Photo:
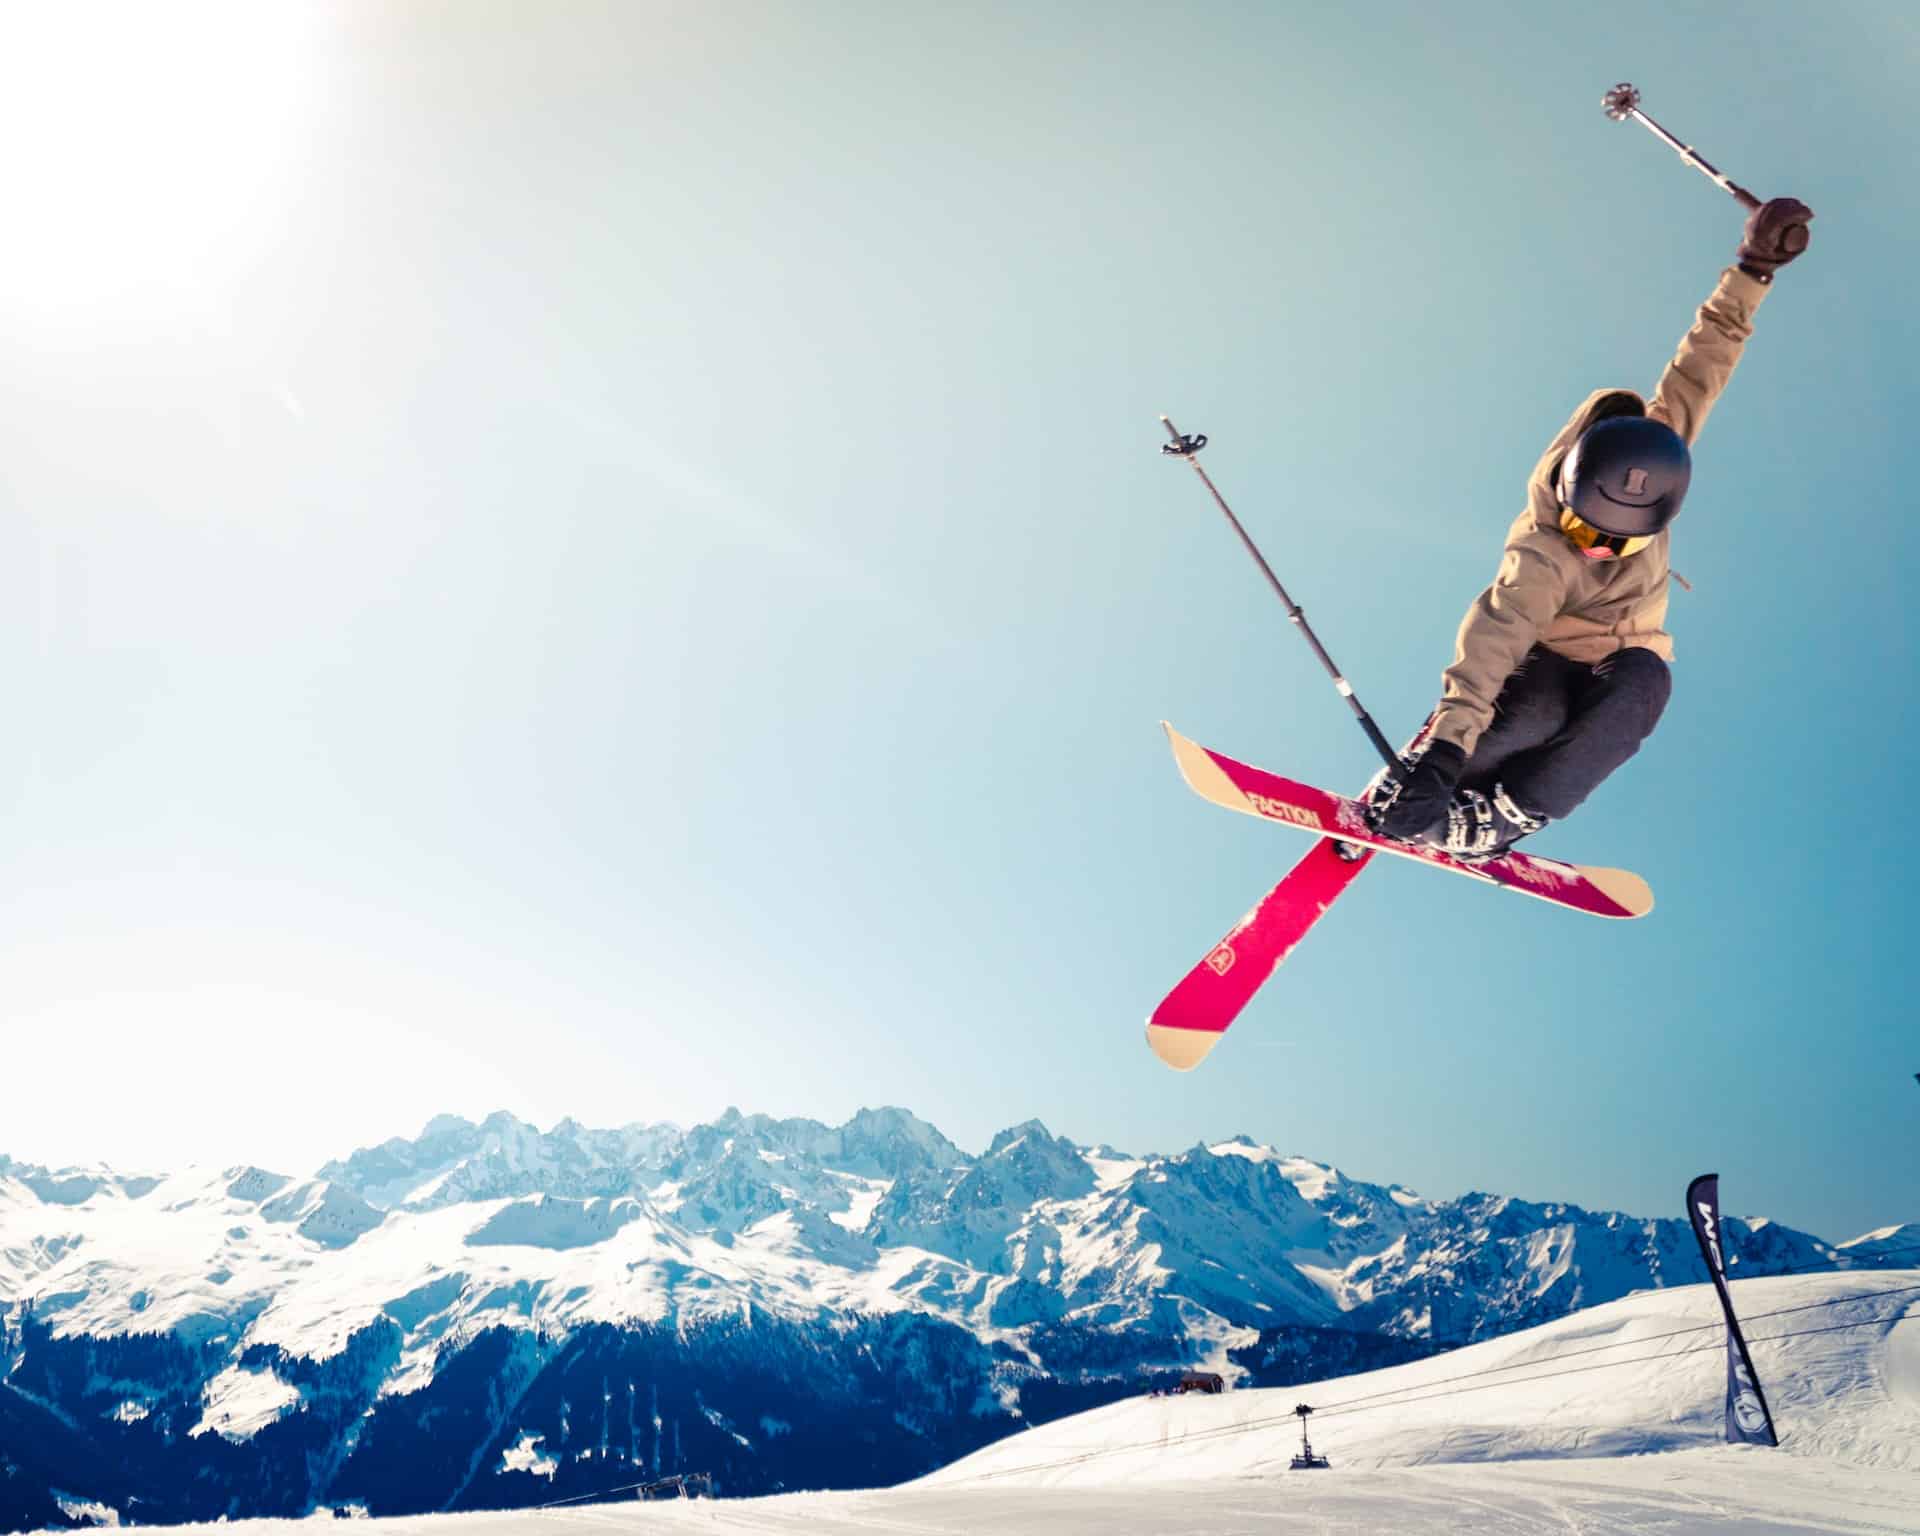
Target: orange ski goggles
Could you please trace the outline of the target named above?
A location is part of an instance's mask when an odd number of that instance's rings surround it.
[[[1568,538],[1591,559],[1625,558],[1643,550],[1653,542],[1653,536],[1629,537],[1610,535],[1580,519],[1571,508],[1562,503],[1561,528]]]

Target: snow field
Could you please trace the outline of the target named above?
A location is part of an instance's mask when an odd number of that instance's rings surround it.
[[[1176,1532],[1206,1536],[1398,1536],[1442,1532],[1476,1536],[1540,1536],[1551,1531],[1596,1536],[1784,1536],[1788,1533],[1834,1533],[1838,1536],[1914,1536],[1914,1481],[1899,1474],[1856,1469],[1835,1476],[1805,1460],[1761,1465],[1771,1453],[1741,1447],[1611,1461],[1531,1462],[1386,1470],[1359,1482],[1323,1473],[1142,1489],[910,1488],[850,1494],[796,1494],[757,1500],[624,1502],[579,1508],[377,1520],[352,1527],[364,1536],[641,1536],[687,1532],[726,1536],[1166,1536]],[[234,1528],[254,1536],[312,1536],[312,1522],[256,1522]],[[177,1528],[211,1536],[215,1527]]]
[[[1644,1293],[1525,1332],[1389,1370],[1292,1388],[1126,1401],[1010,1437],[919,1482],[891,1489],[732,1501],[611,1502],[538,1510],[377,1520],[368,1536],[583,1536],[593,1532],[797,1533],[801,1536],[968,1536],[981,1531],[1056,1536],[1159,1536],[1172,1531],[1400,1536],[1413,1531],[1525,1536],[1558,1529],[1588,1536],[1700,1536],[1814,1532],[1864,1536],[1920,1536],[1920,1269],[1744,1281],[1734,1291],[1784,1442],[1778,1451],[1721,1444],[1724,1356],[1717,1301],[1707,1286]],[[1330,1471],[1289,1471],[1299,1437],[1293,1404],[1312,1402],[1314,1447],[1334,1460]],[[256,1522],[257,1536],[313,1530],[290,1522]]]
[[[998,1442],[924,1480],[930,1486],[990,1485],[1093,1487],[1262,1476],[1284,1469],[1299,1443],[1298,1402],[1314,1406],[1308,1427],[1315,1449],[1349,1473],[1446,1463],[1634,1455],[1722,1445],[1725,1359],[1718,1301],[1705,1285],[1643,1293],[1513,1335],[1366,1375],[1288,1388],[1124,1401]],[[1734,1286],[1734,1295],[1787,1455],[1920,1473],[1920,1270],[1757,1279]],[[1914,1530],[1920,1533],[1920,1485],[1916,1481]]]
[[[403,1330],[401,1359],[376,1384],[388,1394],[426,1384],[446,1340],[495,1323],[525,1329],[773,1312],[791,1318],[925,1310],[1020,1347],[1032,1286],[1069,1298],[1085,1327],[1171,1319],[1222,1373],[1276,1302],[1309,1319],[1386,1297],[1407,1320],[1427,1316],[1470,1258],[1508,1229],[1521,1236],[1482,1300],[1492,1326],[1671,1276],[1692,1247],[1683,1225],[1473,1195],[1446,1209],[1239,1138],[1166,1160],[1070,1146],[1029,1125],[1003,1132],[990,1156],[922,1174],[908,1206],[877,1172],[801,1167],[796,1154],[722,1140],[716,1167],[612,1196],[518,1190],[526,1167],[588,1156],[592,1132],[538,1134],[501,1117],[503,1129],[452,1123],[460,1147],[378,1149],[376,1177],[355,1188],[241,1168],[154,1177],[0,1167],[0,1238],[0,1305],[31,1299],[61,1335],[167,1331],[233,1345],[233,1365],[207,1383],[194,1433],[244,1440],[298,1405],[301,1392],[239,1353],[257,1343],[320,1361],[383,1312]],[[1920,1268],[1739,1281],[1734,1287],[1786,1445],[1757,1457],[1719,1445],[1724,1358],[1714,1295],[1700,1286],[1640,1292],[1529,1331],[1386,1372],[1276,1391],[1129,1401],[1017,1435],[908,1488],[687,1506],[603,1504],[540,1512],[377,1522],[438,1533],[580,1522],[720,1530],[1535,1530],[1551,1527],[1654,1532],[1735,1528],[1919,1532],[1920,1336]],[[1836,1251],[1892,1258],[1920,1243],[1920,1224],[1894,1226],[1833,1246],[1753,1220],[1757,1264],[1795,1266]],[[550,1475],[553,1453],[537,1434],[505,1422],[504,1465]],[[1289,1473],[1302,1399],[1332,1473]],[[769,1215],[735,1185],[752,1173],[771,1178],[787,1207]],[[446,1186],[446,1202],[383,1210],[369,1189],[423,1197]],[[473,1139],[502,1142],[498,1163],[459,1161]],[[131,1386],[110,1417],[136,1421],[149,1410]],[[1413,1249],[1409,1220],[1445,1217]],[[1223,1245],[1222,1232],[1259,1232],[1262,1245]],[[883,1238],[865,1235],[883,1209],[892,1212]],[[1005,1217],[977,1220],[983,1199]]]

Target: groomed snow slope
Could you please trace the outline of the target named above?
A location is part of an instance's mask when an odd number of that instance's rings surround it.
[[[1920,1270],[1742,1282],[1735,1293],[1783,1438],[1778,1452],[1720,1444],[1724,1360],[1712,1292],[1702,1287],[1648,1293],[1412,1366],[1296,1388],[1128,1401],[1012,1437],[911,1486],[856,1494],[801,1494],[747,1501],[594,1504],[566,1509],[374,1521],[386,1536],[582,1536],[593,1531],[863,1533],[922,1536],[1005,1531],[1047,1536],[1157,1536],[1168,1531],[1380,1533],[1455,1531],[1511,1536],[1556,1530],[1599,1536],[1694,1536],[1722,1532],[1920,1533]],[[1299,1436],[1294,1403],[1314,1403],[1314,1445],[1335,1463],[1324,1473],[1287,1470]]]
[[[1103,1486],[1260,1475],[1285,1466],[1299,1440],[1296,1403],[1315,1407],[1308,1428],[1317,1449],[1346,1471],[1513,1459],[1625,1456],[1721,1445],[1725,1360],[1718,1302],[1708,1285],[1644,1293],[1511,1336],[1368,1375],[1295,1388],[1125,1401],[1001,1441],[925,1479],[931,1485],[1013,1482],[1035,1486]],[[1734,1286],[1735,1301],[1787,1455],[1916,1474],[1913,1529],[1920,1533],[1920,1270],[1752,1280]]]

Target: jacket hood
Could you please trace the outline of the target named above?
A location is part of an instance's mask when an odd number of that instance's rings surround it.
[[[1529,484],[1529,504],[1539,527],[1557,530],[1560,525],[1560,507],[1555,482],[1561,462],[1581,436],[1596,422],[1620,416],[1646,416],[1648,403],[1638,392],[1620,387],[1596,390],[1584,400],[1560,430],[1535,466]]]

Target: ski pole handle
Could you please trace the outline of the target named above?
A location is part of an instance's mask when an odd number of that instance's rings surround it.
[[[1762,201],[1721,172],[1691,147],[1683,143],[1640,109],[1640,92],[1630,82],[1620,82],[1603,95],[1603,110],[1614,121],[1636,120],[1677,153],[1684,162],[1692,166],[1732,196],[1751,213],[1762,207]],[[1791,254],[1799,254],[1808,245],[1809,233],[1804,223],[1788,226],[1781,236],[1783,247]]]

